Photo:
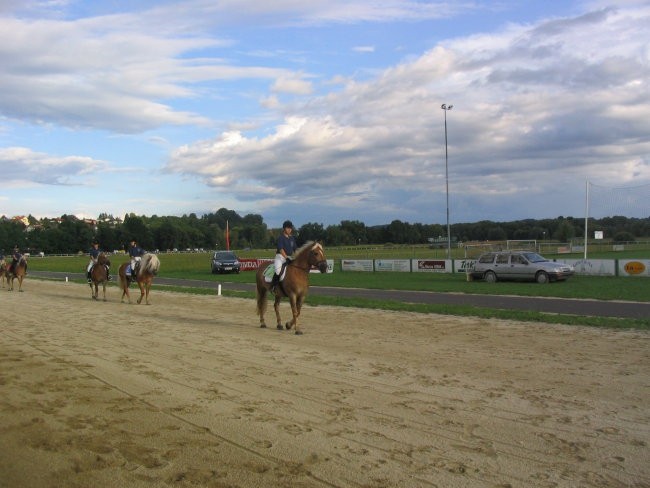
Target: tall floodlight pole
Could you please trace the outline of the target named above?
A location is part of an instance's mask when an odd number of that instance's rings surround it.
[[[441,108],[444,112],[444,119],[445,141],[445,169],[446,191],[446,214],[447,236],[447,259],[451,259],[451,242],[450,229],[449,206],[449,189],[448,166],[448,150],[447,127],[447,112],[453,108],[453,105],[442,104]]]

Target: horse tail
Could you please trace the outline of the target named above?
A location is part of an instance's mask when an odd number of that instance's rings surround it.
[[[261,317],[263,316],[266,310],[267,304],[267,296],[268,289],[264,282],[264,267],[261,267],[256,273],[256,306],[257,314]]]

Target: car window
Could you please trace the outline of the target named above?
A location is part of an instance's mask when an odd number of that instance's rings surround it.
[[[497,258],[496,262],[499,264],[507,264],[508,262],[509,255],[507,254],[500,254],[496,256],[498,257]]]
[[[214,258],[217,259],[236,259],[235,255],[233,253],[223,252],[218,252],[220,253],[215,253]]]
[[[479,261],[481,263],[492,263],[495,255],[492,253],[488,254],[487,254],[480,256]]]
[[[516,255],[512,255],[511,259],[511,263],[514,264],[525,264],[525,261],[523,257],[515,254]]]
[[[525,253],[524,255],[529,262],[533,262],[533,263],[537,262],[541,262],[548,261],[548,260],[536,253]]]

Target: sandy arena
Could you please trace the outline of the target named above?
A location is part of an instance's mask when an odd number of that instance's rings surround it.
[[[108,288],[108,302],[93,302],[87,285],[40,281],[27,278],[22,293],[0,290],[3,316],[0,339],[0,487],[444,487],[650,487],[650,333],[609,330],[329,307],[304,307],[301,319],[305,334],[259,328],[253,300],[171,293],[154,283],[150,306],[120,304],[117,287]],[[289,318],[288,303],[282,303],[283,318]],[[271,306],[266,323],[275,323]]]

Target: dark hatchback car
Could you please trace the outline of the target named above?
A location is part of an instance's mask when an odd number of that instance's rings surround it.
[[[574,274],[574,268],[567,264],[550,261],[536,253],[531,251],[499,251],[484,253],[478,258],[471,273],[472,279],[482,279],[488,282],[494,282],[501,280],[535,281],[542,284],[551,281],[558,281],[565,280]]]
[[[240,271],[240,263],[236,255],[230,251],[216,251],[213,255],[211,263],[211,269],[212,273],[232,273],[230,272],[239,273]]]

